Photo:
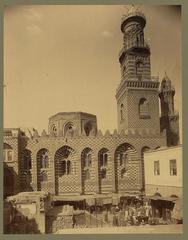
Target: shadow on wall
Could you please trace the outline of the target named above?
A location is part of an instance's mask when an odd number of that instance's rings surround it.
[[[24,215],[14,207],[12,203],[4,201],[4,234],[40,234],[40,232],[38,228],[38,225],[35,219],[33,218],[28,218],[28,217]]]
[[[4,173],[3,190],[4,190],[3,193],[4,199],[9,196],[14,195],[14,179],[16,179],[17,175],[14,170],[13,167],[9,167],[5,162],[4,165]]]

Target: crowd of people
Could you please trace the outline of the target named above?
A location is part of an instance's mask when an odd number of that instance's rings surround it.
[[[147,223],[152,224],[152,210],[151,206],[147,203],[144,205],[142,205],[139,203],[135,204],[133,204],[125,206],[118,206],[114,207],[112,206],[110,210],[104,209],[102,213],[104,222],[107,223],[112,226],[121,226],[138,225],[142,224],[143,225]]]

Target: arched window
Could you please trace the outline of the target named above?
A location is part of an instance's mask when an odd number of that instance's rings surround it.
[[[106,153],[100,153],[99,157],[100,167],[104,167],[107,166],[108,158],[108,154]]]
[[[13,151],[12,147],[8,144],[4,143],[3,148],[3,155],[4,161],[8,161],[9,162],[13,161]]]
[[[9,144],[5,143],[3,145],[3,157],[5,162],[12,162],[13,160],[13,150],[11,146]]]
[[[8,160],[8,161],[12,161],[12,150],[8,150],[7,154]]]
[[[85,157],[84,166],[85,167],[91,167],[92,162],[92,158],[91,153],[87,153]]]
[[[62,147],[56,151],[55,156],[55,168],[56,166],[55,172],[56,176],[56,180],[58,180],[58,178],[64,175],[70,175],[74,173],[75,173],[75,167],[73,167],[77,164],[74,161],[74,157],[75,151],[71,148],[68,146],[64,146]]]
[[[64,160],[60,161],[59,165],[62,167],[59,167],[59,176],[66,175],[70,175],[72,172],[72,165],[70,160]]]
[[[142,81],[140,80],[142,80],[143,68],[143,62],[141,61],[137,61],[136,64],[136,74],[138,78],[138,80]]]
[[[89,180],[91,178],[92,172],[92,161],[93,153],[92,149],[88,148],[86,148],[82,151],[81,156],[81,162],[82,172],[82,176],[84,181],[87,180]]]
[[[99,171],[99,175],[100,179],[98,180],[100,180],[99,184],[102,184],[102,179],[107,179],[108,177],[108,162],[110,157],[109,152],[110,151],[106,148],[102,148],[99,152],[98,155]]]
[[[120,166],[124,165],[124,167],[127,163],[128,158],[128,154],[126,153],[120,153],[119,160]]]
[[[124,118],[124,104],[121,104],[120,109],[120,119],[123,120]]]
[[[44,148],[44,149],[39,150],[39,152],[37,154],[38,167],[41,169],[42,168],[48,168],[48,150]]]
[[[41,163],[41,167],[44,168],[48,168],[48,152],[45,152],[42,156]]]
[[[140,118],[145,119],[146,119],[150,118],[149,109],[149,105],[148,101],[144,98],[142,98],[141,100],[140,98],[139,105],[139,114]]]
[[[52,124],[51,128],[52,132],[56,135],[54,136],[57,136],[57,128],[56,124]]]
[[[90,122],[88,122],[84,125],[84,129],[87,137],[88,136],[89,136],[90,133],[93,128],[92,123],[93,122],[88,121]]]
[[[74,126],[72,122],[69,122],[65,125],[64,130],[64,135],[67,136],[73,136],[74,132]]]

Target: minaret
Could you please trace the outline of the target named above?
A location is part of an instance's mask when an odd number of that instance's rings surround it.
[[[161,119],[160,117],[161,130],[162,132],[165,128],[166,129],[167,141],[167,145],[169,146],[173,146],[178,145],[179,141],[179,115],[177,114],[175,114],[174,107],[174,100],[175,90],[171,83],[171,81],[165,71],[165,75],[161,83],[160,91],[159,95],[161,103]]]
[[[121,30],[123,34],[123,47],[120,52],[119,57],[120,66],[121,70],[121,80],[120,84],[117,89],[116,96],[117,101],[118,117],[118,129],[120,133],[123,130],[127,130],[131,129],[138,130],[148,129],[160,133],[159,116],[159,106],[158,91],[159,83],[158,78],[153,79],[151,76],[150,63],[150,49],[149,45],[145,42],[144,33],[144,28],[146,24],[146,19],[143,13],[139,10],[132,6],[126,15],[123,15],[121,25]]]

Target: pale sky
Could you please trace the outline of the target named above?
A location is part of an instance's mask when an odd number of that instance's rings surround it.
[[[120,29],[121,15],[126,12],[126,8],[120,5],[98,5],[94,6],[64,5],[33,5],[8,7],[5,11],[4,29],[4,127],[33,127],[39,130],[39,134],[44,129],[48,130],[48,118],[58,112],[77,111],[92,113],[97,115],[98,127],[104,132],[107,128],[112,132],[117,126],[117,112],[115,95],[116,89],[120,81],[120,66],[118,60],[118,55],[123,43],[123,35]],[[161,81],[166,71],[176,89],[175,102],[175,107],[180,113],[180,127],[182,126],[181,65],[181,14],[179,8],[166,6],[149,6],[143,5],[142,9],[146,17],[145,39],[149,41],[151,49],[151,71],[153,76],[159,75]]]

